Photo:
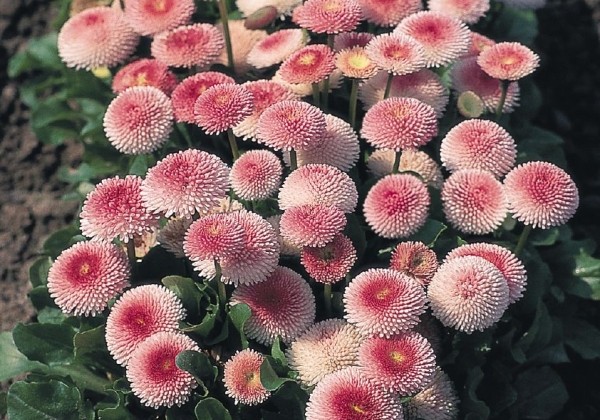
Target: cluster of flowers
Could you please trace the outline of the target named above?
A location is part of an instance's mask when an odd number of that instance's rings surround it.
[[[58,38],[59,55],[68,66],[91,71],[124,63],[135,52],[140,36],[151,37],[151,58],[134,59],[119,70],[111,83],[116,96],[103,117],[106,137],[124,154],[151,154],[167,142],[176,122],[199,125],[208,135],[227,133],[234,164],[230,167],[215,155],[194,148],[170,154],[149,169],[145,177],[106,178],[89,193],[81,212],[81,232],[92,241],[78,243],[60,254],[50,270],[48,285],[52,297],[65,313],[86,316],[102,313],[112,302],[106,325],[106,341],[112,357],[125,368],[134,393],[149,407],[180,405],[188,400],[197,383],[191,375],[175,366],[175,356],[183,350],[200,350],[194,339],[178,330],[187,313],[174,293],[159,285],[128,287],[131,260],[115,242],[132,243],[157,232],[158,243],[179,257],[188,258],[202,277],[235,286],[228,304],[246,303],[253,312],[244,329],[249,338],[267,346],[278,338],[287,345],[287,361],[304,387],[314,387],[306,410],[307,419],[390,418],[451,418],[456,415],[456,396],[448,376],[436,365],[440,333],[435,318],[448,327],[468,333],[492,326],[525,291],[527,272],[515,252],[491,243],[477,242],[455,248],[439,265],[436,253],[421,242],[403,241],[396,245],[388,268],[358,269],[356,246],[345,233],[347,214],[355,213],[360,197],[349,171],[364,158],[355,125],[357,97],[366,111],[359,134],[371,148],[366,167],[377,180],[364,197],[363,215],[372,231],[384,239],[407,239],[425,224],[432,204],[428,187],[440,189],[445,218],[456,230],[472,235],[490,234],[500,227],[509,213],[529,227],[549,228],[567,222],[578,207],[578,190],[568,174],[553,164],[535,161],[516,166],[517,147],[511,135],[495,121],[471,117],[455,126],[441,139],[440,160],[450,176],[445,180],[440,165],[421,148],[438,135],[438,124],[450,97],[434,68],[451,66],[452,86],[458,96],[477,100],[482,112],[508,113],[519,104],[518,80],[536,70],[539,57],[519,43],[497,43],[467,28],[487,13],[489,1],[431,0],[425,12],[420,1],[328,0],[238,1],[239,10],[248,17],[263,5],[277,15],[289,13],[298,27],[272,32],[246,29],[245,19],[216,25],[192,22],[194,1],[124,1],[123,6],[89,8],[72,17],[63,27]],[[237,403],[260,404],[271,395],[259,381],[263,354],[248,348],[233,355],[225,365],[223,375],[227,392]],[[324,283],[325,303],[330,305],[332,285],[349,279],[343,290],[344,319],[327,319],[316,323],[316,301],[310,284],[299,273],[279,265],[281,254],[296,257],[314,282]],[[352,82],[348,122],[324,111],[329,91],[339,88],[344,77]],[[229,75],[209,70],[214,63],[228,64],[240,76],[251,70],[258,74],[280,64],[272,79],[238,83]],[[276,195],[279,214],[265,219],[229,196],[250,204]],[[354,31],[363,20],[394,30],[378,35]],[[330,44],[309,44],[309,33],[327,35]],[[171,68],[194,69],[194,73],[180,81]],[[241,154],[235,137],[255,142]],[[406,409],[398,396],[411,397]],[[313,94],[312,105],[301,98]]]

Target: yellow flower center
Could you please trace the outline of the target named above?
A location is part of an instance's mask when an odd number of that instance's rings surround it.
[[[86,262],[82,264],[79,271],[81,275],[87,275],[90,271],[91,268],[90,265]]]
[[[355,53],[349,57],[348,62],[350,66],[356,69],[364,69],[371,65],[371,60],[364,54],[359,53]]]
[[[405,358],[405,356],[401,353],[397,351],[393,351],[391,352],[390,353],[390,357],[394,362],[398,363],[398,364],[403,362]]]
[[[307,53],[298,58],[299,64],[305,66],[309,66],[314,64],[316,60],[316,58],[315,54],[311,53]]]
[[[359,405],[355,403],[354,403],[350,405],[351,409],[357,413],[362,414],[366,414],[366,410],[365,410]]]
[[[378,300],[382,300],[387,298],[388,297],[390,293],[390,289],[388,288],[384,288],[376,293],[376,295],[375,295]]]

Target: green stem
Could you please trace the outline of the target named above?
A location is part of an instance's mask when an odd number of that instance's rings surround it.
[[[526,225],[523,230],[520,236],[516,247],[513,253],[517,256],[521,253],[524,248],[528,238],[533,229],[531,225]]]
[[[358,89],[359,79],[353,79],[352,82],[349,107],[349,113],[350,123],[353,129],[355,129],[356,121],[357,99],[358,93]]]
[[[220,265],[216,259],[215,260],[214,262],[215,266],[215,274],[214,278],[217,283],[218,292],[220,304],[224,306],[227,301],[227,296],[225,286],[221,279],[222,277],[222,271]]]
[[[229,66],[233,72],[235,72],[233,54],[231,39],[228,22],[228,14],[226,0],[219,0],[218,3],[220,15],[223,27],[223,32],[225,40],[228,60]]]
[[[496,115],[496,121],[499,121],[502,115],[505,102],[507,94],[508,88],[510,82],[506,80],[502,80],[501,82],[500,80],[501,95],[500,100],[497,107],[495,115]]]
[[[135,250],[135,243],[134,238],[130,238],[126,245],[128,259],[133,266],[135,264],[137,260]]]
[[[387,81],[384,95],[383,99],[387,99],[389,96],[391,89],[393,78],[393,74],[389,72]]]
[[[289,152],[290,158],[290,170],[293,171],[297,169],[297,154],[295,150],[291,149]]]
[[[228,138],[233,158],[233,161],[237,160],[240,156],[239,150],[237,144],[236,139],[231,128],[230,127],[227,131]]]
[[[107,379],[96,375],[84,367],[76,365],[57,365],[49,368],[48,373],[51,374],[55,374],[61,376],[70,376],[72,379],[79,387],[97,392],[97,393],[106,394],[108,393],[104,389],[111,386],[111,382]]]
[[[313,104],[314,106],[318,107],[320,106],[320,102],[319,97],[320,96],[319,83],[314,83],[312,84]]]
[[[401,157],[401,151],[396,151],[395,154],[395,158],[393,166],[392,171],[393,174],[397,174],[399,172],[399,168]]]
[[[324,287],[324,303],[326,311],[328,317],[332,317],[332,285],[325,282]]]
[[[322,102],[322,107],[321,107],[323,111],[327,111],[328,107],[328,99],[330,84],[330,80],[328,76],[324,81],[323,83]]]

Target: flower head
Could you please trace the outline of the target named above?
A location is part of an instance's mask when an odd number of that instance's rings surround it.
[[[109,352],[120,365],[126,366],[132,354],[145,339],[159,332],[176,332],[178,328],[178,323],[185,318],[185,311],[180,300],[174,293],[163,286],[152,284],[133,288],[124,293],[112,307],[106,322],[106,341]]]
[[[309,285],[299,274],[286,267],[277,267],[273,273],[264,281],[253,285],[241,285],[234,290],[231,300],[231,304],[246,303],[250,308],[252,313],[245,325],[245,331],[248,337],[268,346],[279,336],[283,342],[289,343],[306,330],[314,322],[315,314],[315,298]]]
[[[332,50],[328,46],[320,44],[316,44],[303,47],[292,54],[282,63],[279,71],[282,78],[289,83],[299,84],[302,83],[317,83],[325,79],[332,73],[335,68],[335,56]]]
[[[222,281],[236,285],[250,285],[256,283],[263,282],[275,269],[278,263],[280,246],[277,237],[277,233],[271,224],[257,214],[247,211],[242,210],[230,213],[235,223],[244,229],[243,246],[235,255],[223,257],[219,261],[222,273]],[[193,263],[194,267],[205,277],[212,278],[215,274],[214,260],[198,260]]]
[[[292,342],[286,353],[291,369],[298,371],[300,381],[307,386],[312,386],[317,384],[328,375],[350,366],[356,366],[358,359],[358,350],[363,338],[357,329],[352,325],[338,319],[328,319],[315,324]]]
[[[361,7],[364,16],[366,20],[380,26],[384,26],[388,27],[397,25],[402,19],[419,11],[422,10],[422,2],[415,0],[357,0]]]
[[[534,72],[539,65],[539,59],[538,55],[520,43],[512,42],[502,42],[489,47],[480,53],[477,59],[478,64],[484,72],[495,79],[515,81],[520,79]]]
[[[514,214],[515,218],[525,224],[544,229],[566,223],[575,213],[579,204],[579,196],[577,187],[572,179],[564,170],[553,164],[546,162],[529,162],[518,166],[506,175],[504,182],[505,190],[509,204],[509,211]]]
[[[368,192],[364,205],[364,213],[367,222],[374,232],[383,237],[392,239],[406,237],[416,232],[425,223],[428,213],[430,202],[430,198],[425,184],[415,176],[408,174],[393,174],[385,177],[378,181]]]
[[[346,32],[335,35],[334,40],[334,46],[333,48],[336,53],[341,51],[345,49],[350,49],[355,47],[359,47],[364,48],[368,43],[374,36],[374,35],[368,32]]]
[[[173,215],[184,217],[189,217],[196,213],[207,212],[219,204],[220,199],[225,196],[229,185],[228,179],[229,168],[216,156],[200,150],[190,149],[168,155],[149,170],[142,186],[142,197],[145,204],[156,213],[164,213],[165,217]]]
[[[422,11],[409,16],[402,20],[393,33],[401,33],[410,36],[420,43],[424,49],[426,64],[429,67],[435,67],[444,66],[454,61],[468,51],[470,43],[470,31],[464,23],[455,18],[433,11]]]
[[[132,87],[121,93],[110,103],[105,114],[103,123],[105,132],[110,143],[120,152],[128,154],[143,154],[153,152],[167,141],[173,127],[173,110],[171,102],[168,96],[156,87],[147,86]]]
[[[483,258],[475,256],[456,257],[442,264],[429,285],[428,290],[428,295],[433,315],[445,325],[467,333],[488,328],[500,319],[509,304],[509,292],[506,280],[496,266]]]
[[[59,33],[57,43],[59,56],[68,67],[90,70],[100,67],[112,67],[126,60],[134,51],[138,43],[139,37],[128,25],[121,11],[108,7],[95,7],[85,10],[70,18],[62,27]]]
[[[408,420],[426,419],[437,420],[451,420],[457,417],[458,411],[458,398],[453,385],[448,375],[438,368],[435,373],[433,378],[429,384],[422,390],[411,398],[405,412]]]
[[[429,142],[438,132],[437,122],[435,110],[430,106],[416,99],[395,97],[386,99],[374,105],[365,115],[361,134],[369,143],[378,148],[391,149],[398,151],[410,148],[417,148]]]
[[[243,83],[242,87],[246,88],[252,94],[253,109],[251,114],[245,118],[233,128],[234,135],[248,139],[256,139],[258,127],[257,127],[259,119],[263,112],[270,106],[276,103],[284,101],[292,101],[297,99],[297,96],[288,88],[276,82],[265,80],[260,80]]]
[[[427,340],[418,333],[411,331],[398,334],[388,338],[374,337],[368,338],[360,345],[358,363],[367,377],[390,391],[397,392],[403,395],[410,395],[421,390],[431,381],[436,369],[435,356],[433,350]]]
[[[313,148],[321,142],[326,128],[325,114],[318,108],[305,102],[292,100],[288,100],[275,103],[264,110],[258,121],[257,134],[258,140],[277,150],[303,150]]]
[[[301,27],[316,33],[322,33],[333,34],[343,32],[351,32],[357,27],[362,18],[361,8],[355,0],[308,0],[293,10],[293,21]]]
[[[364,47],[355,46],[339,51],[336,55],[336,67],[341,71],[344,76],[357,79],[366,79],[374,76],[377,72],[377,67],[375,64],[367,54]]]
[[[401,76],[393,76],[390,90],[389,97],[406,97],[416,99],[434,108],[437,117],[441,118],[449,100],[449,92],[442,83],[440,77],[429,69],[423,69],[419,71]],[[377,103],[383,100],[389,73],[381,71],[376,75],[369,79],[359,86],[359,98],[363,104],[363,109],[368,110]]]
[[[343,230],[346,224],[346,218],[343,211],[336,207],[317,204],[306,204],[299,206],[290,208],[284,211],[280,221],[280,230],[282,237],[286,240],[299,247],[310,246],[315,247],[321,247],[332,241],[335,236]]]
[[[352,213],[356,207],[358,199],[358,194],[355,183],[347,174],[332,166],[320,164],[307,164],[292,172],[285,180],[279,192],[279,207],[283,210],[307,204],[317,204],[328,205],[337,207],[345,213]]]
[[[140,236],[147,232],[154,230],[158,224],[158,217],[151,214],[142,201],[141,189],[142,179],[136,176],[129,175],[122,179],[118,177],[105,179],[92,190],[87,196],[80,213],[81,223],[81,230],[84,235],[95,239],[109,242],[116,238],[126,242],[136,235]]]
[[[454,173],[445,181],[441,196],[444,214],[452,226],[465,233],[481,235],[491,233],[501,225],[507,215],[507,201],[503,186],[491,173],[479,170],[461,170]]]
[[[486,49],[491,46],[495,45],[496,43],[495,41],[477,32],[471,31],[471,45],[469,50],[467,54],[462,57],[464,58],[477,56]]]
[[[51,266],[48,275],[48,292],[55,302],[63,312],[76,315],[93,316],[100,312],[106,307],[109,300],[113,298],[127,286],[130,273],[130,268],[126,255],[117,247],[109,243],[95,242],[79,242],[62,252]]]
[[[514,167],[517,152],[515,142],[511,135],[497,123],[488,120],[471,119],[462,122],[452,128],[443,139],[440,150],[440,158],[445,167],[452,172],[462,169],[478,169],[488,171],[497,177],[501,177]]]
[[[154,408],[158,408],[162,406],[169,407],[176,405],[180,406],[186,402],[197,384],[193,376],[176,365],[176,358],[179,353],[187,350],[200,351],[198,345],[190,338],[182,334],[168,331],[156,333],[142,342],[133,353],[127,367],[126,375],[134,394],[141,400],[142,404]]]
[[[298,247],[282,237],[280,233],[280,225],[281,215],[274,215],[266,219],[272,226],[276,232],[278,241],[280,246],[280,251],[281,255],[300,256],[301,248]]]
[[[236,352],[225,364],[223,381],[226,389],[226,394],[233,398],[236,404],[240,403],[250,405],[254,405],[262,403],[270,396],[270,392],[264,388],[261,382],[260,373],[260,367],[264,360],[264,356],[251,348]]]
[[[375,37],[366,45],[365,50],[368,56],[379,68],[395,75],[401,75],[413,73],[419,70],[425,66],[425,52],[422,46],[411,37],[401,34],[393,34],[387,33]]]
[[[243,154],[233,164],[230,174],[230,180],[234,191],[239,198],[246,200],[258,200],[268,198],[279,188],[283,169],[279,158],[272,152],[265,150],[251,150]]]
[[[151,49],[152,56],[169,66],[189,68],[195,66],[203,67],[215,62],[224,47],[224,39],[220,32],[214,25],[197,23],[192,25],[180,26],[176,28],[159,34],[155,36],[152,42]]]
[[[414,172],[429,186],[437,189],[441,189],[443,182],[443,177],[440,165],[430,157],[425,152],[412,149],[403,150],[400,160],[399,167],[399,172]],[[376,149],[369,157],[367,164],[369,171],[377,177],[382,177],[386,175],[392,174],[395,157],[395,152],[392,150]]]
[[[199,96],[194,106],[194,111],[195,122],[204,129],[207,134],[217,134],[225,131],[237,125],[247,117],[252,114],[253,106],[253,98],[251,93],[243,86],[232,84],[219,84],[209,88]]]
[[[421,242],[408,241],[399,243],[394,250],[391,257],[390,268],[413,278],[419,282],[422,286],[426,287],[437,270],[438,266],[437,256],[434,251]]]
[[[449,253],[446,257],[446,261],[463,256],[475,256],[484,258],[498,268],[506,280],[509,290],[509,303],[513,303],[520,299],[525,289],[527,278],[527,274],[523,264],[514,253],[507,249],[498,245],[487,243],[473,243],[460,246]]]
[[[329,284],[342,280],[348,273],[357,260],[356,250],[351,240],[342,234],[337,234],[333,240],[322,247],[306,247],[302,248],[301,257],[301,262],[309,275],[318,282]]]
[[[389,337],[401,331],[410,329],[419,323],[419,315],[425,311],[426,298],[424,290],[419,283],[407,276],[394,270],[386,269],[370,269],[356,276],[345,289],[343,300],[346,313],[345,319],[352,324],[356,325],[363,334],[371,336],[376,335],[380,337]]]
[[[260,69],[269,67],[281,63],[293,53],[306,45],[308,38],[305,31],[301,29],[282,29],[271,34],[254,45],[248,54],[247,58],[247,62],[254,67]]]
[[[125,16],[128,22],[135,31],[141,35],[152,35],[175,28],[179,26],[187,24],[195,10],[194,0],[125,0]]]
[[[194,112],[194,106],[198,97],[211,87],[220,84],[235,84],[235,80],[228,76],[222,73],[208,71],[210,72],[201,72],[188,77],[181,82],[174,90],[171,96],[175,119],[179,122],[195,123]]]
[[[487,13],[490,8],[490,0],[430,0],[428,3],[429,10],[457,18],[457,19],[468,24],[474,24]]]
[[[244,75],[253,68],[248,62],[248,56],[256,44],[265,39],[268,35],[265,30],[256,30],[248,29],[245,24],[246,20],[229,20],[228,24],[232,43],[233,62],[236,75]],[[224,65],[228,65],[229,61],[227,53],[223,48],[217,62]],[[221,33],[224,34],[222,23],[218,23],[216,26]]]
[[[244,242],[244,229],[236,223],[235,219],[228,213],[218,213],[202,217],[192,223],[185,235],[184,250],[185,254],[191,261],[220,259],[233,256],[243,248]]]
[[[363,370],[357,367],[348,367],[324,377],[317,385],[311,394],[307,405],[306,414],[306,420],[343,420],[364,418],[365,419],[396,420],[402,418],[402,406],[399,399],[394,395],[383,390],[364,376]]]
[[[117,72],[113,80],[112,85],[113,92],[120,94],[128,88],[135,86],[152,86],[157,88],[169,96],[177,84],[176,76],[171,72],[165,64],[153,59],[139,59],[125,66]]]

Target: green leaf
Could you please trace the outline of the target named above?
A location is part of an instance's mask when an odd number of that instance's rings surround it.
[[[248,305],[243,303],[239,303],[231,307],[229,311],[228,315],[232,322],[235,327],[240,334],[242,346],[244,349],[248,347],[248,341],[245,335],[244,330],[244,326],[246,322],[251,316],[251,310]]]
[[[25,355],[29,360],[41,362],[48,365],[57,364],[64,364],[72,361],[74,354],[73,339],[75,335],[75,331],[70,327],[63,324],[59,325],[55,324],[18,324],[13,331],[13,339],[15,344],[19,351]]]
[[[520,10],[505,6],[502,11],[494,23],[494,35],[493,39],[505,41],[515,41],[526,45],[531,44],[537,35],[538,29],[537,19],[534,10]]]
[[[39,311],[46,307],[54,308],[58,308],[53,299],[49,294],[48,289],[46,285],[42,285],[33,288],[28,294],[30,300],[35,308]]]
[[[201,293],[193,280],[190,278],[178,276],[168,276],[161,280],[162,284],[177,295],[177,297],[181,300],[184,307],[189,314],[197,314],[199,310],[199,304],[201,297]]]
[[[58,178],[62,181],[72,184],[84,182],[88,182],[94,179],[97,175],[96,171],[90,165],[86,163],[82,163],[76,168],[72,168],[64,166],[61,167],[58,172]]]
[[[105,329],[103,324],[97,327],[86,331],[75,333],[73,340],[73,344],[76,358],[81,358],[90,353],[107,352],[105,337]]]
[[[7,395],[8,409],[8,417],[12,420],[52,419],[61,420],[79,420],[80,416],[80,409],[82,406],[81,396],[77,388],[55,380],[51,380],[46,383],[36,383],[16,382],[10,388]]]
[[[42,257],[35,261],[32,265],[29,270],[29,278],[32,285],[34,287],[46,284],[49,270],[52,264],[52,260],[48,257]]]
[[[293,379],[289,378],[283,378],[278,376],[273,367],[271,361],[275,362],[272,357],[267,356],[263,361],[260,368],[260,379],[261,383],[267,390],[274,391],[276,390],[286,382],[293,381]]]
[[[553,323],[547,308],[541,300],[537,306],[536,312],[530,328],[525,332],[522,338],[515,344],[520,347],[522,350],[530,355],[544,348],[549,343],[552,336]]]
[[[464,395],[462,399],[462,410],[467,418],[471,418],[475,419],[482,418],[489,418],[490,410],[486,403],[478,397],[476,391],[484,376],[482,369],[478,366],[469,370],[467,377],[465,390],[464,391]]]
[[[106,408],[98,409],[98,420],[132,420],[136,418],[126,409],[125,404],[125,397],[123,393],[118,391],[112,390],[107,390],[108,394],[116,401],[111,404],[106,403],[101,405]]]
[[[146,155],[138,155],[131,159],[129,170],[129,174],[141,176],[141,177],[145,176],[148,169],[148,163]]]
[[[212,364],[206,354],[199,352],[190,350],[186,350],[178,354],[176,358],[176,363],[179,368],[186,371],[192,375],[204,390],[204,396],[208,395],[208,390],[205,384],[212,384],[216,380],[218,373],[218,369],[214,366]]]
[[[408,240],[413,241],[418,241],[422,242],[428,246],[432,247],[443,232],[447,229],[446,225],[436,220],[432,219],[428,219],[423,227],[415,234],[411,236]]]
[[[525,371],[518,376],[515,382],[515,386],[519,395],[518,408],[519,418],[548,419],[559,413],[568,399],[568,394],[560,376],[554,370],[547,366],[531,368]]]
[[[7,410],[7,393],[5,392],[0,392],[0,416],[6,416]]]
[[[58,231],[57,231],[52,234],[43,244],[44,252],[48,254],[52,259],[56,259],[60,253],[71,245],[72,245],[71,239],[80,232],[75,226],[71,225]]]
[[[37,322],[45,324],[45,323],[54,324],[60,324],[66,320],[67,316],[58,308],[46,306],[38,310],[37,317]]]
[[[12,336],[11,332],[2,332],[0,335],[0,353],[2,356],[0,359],[0,382],[10,379],[20,374],[44,367],[41,363],[29,361],[26,356],[19,351],[15,345]]]
[[[230,414],[220,401],[214,398],[210,397],[200,401],[196,406],[194,412],[197,420],[230,420],[232,419]]]
[[[563,320],[564,326],[564,335],[566,345],[575,351],[584,359],[589,360],[600,358],[600,331],[591,324],[583,320],[575,318],[567,318]]]
[[[7,68],[7,72],[10,78],[16,77],[25,72],[41,69],[52,70],[59,70],[65,67],[58,56],[57,43],[57,33],[52,33],[43,37],[30,40],[25,50],[17,54],[10,59]]]
[[[351,240],[355,248],[357,253],[357,257],[358,261],[361,259],[365,252],[367,244],[365,235],[365,231],[362,227],[356,215],[352,214],[347,214],[347,224],[344,230],[345,235]]]
[[[277,336],[274,341],[271,348],[271,356],[282,365],[285,366],[287,365],[287,362],[285,354],[281,348],[281,341],[279,337],[280,336]]]

